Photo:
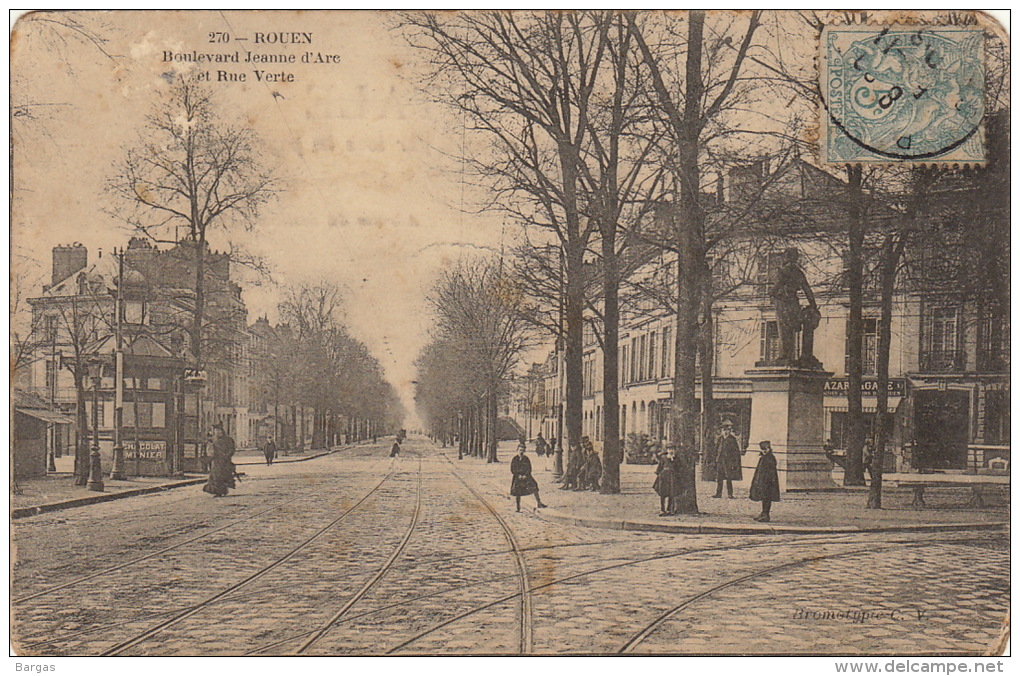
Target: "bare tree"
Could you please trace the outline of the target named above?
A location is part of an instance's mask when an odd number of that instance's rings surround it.
[[[468,14],[413,13],[404,15],[403,26],[410,43],[424,53],[432,70],[425,84],[428,91],[462,115],[466,124],[491,142],[490,152],[463,158],[473,171],[491,190],[489,208],[502,211],[520,222],[552,232],[563,248],[566,375],[566,423],[568,442],[567,469],[578,466],[582,418],[583,342],[585,253],[598,224],[586,215],[583,201],[584,157],[589,148],[591,127],[588,119],[608,61],[613,14],[605,12],[563,12],[531,13],[481,12]]]
[[[663,121],[677,152],[670,166],[676,182],[677,198],[672,214],[677,235],[678,265],[677,328],[675,342],[675,369],[671,412],[674,435],[681,448],[681,491],[677,508],[684,513],[698,513],[695,472],[697,419],[696,390],[699,312],[703,304],[706,281],[710,276],[706,253],[705,216],[701,192],[701,166],[704,138],[711,129],[710,123],[718,118],[733,97],[752,42],[760,23],[760,11],[752,11],[741,33],[735,55],[729,58],[729,67],[706,83],[704,53],[705,45],[705,11],[691,11],[687,17],[684,74],[672,72],[662,50],[674,51],[674,36],[668,35],[664,42],[657,44],[648,38],[649,24],[633,14],[628,15],[630,29],[647,68]]]
[[[429,299],[437,315],[440,336],[453,351],[466,373],[471,373],[476,392],[481,392],[485,400],[486,454],[488,462],[497,462],[496,425],[498,399],[503,392],[506,380],[514,370],[524,349],[528,346],[531,330],[519,311],[524,297],[515,281],[505,273],[500,262],[488,260],[462,260],[456,266],[442,274]]]
[[[211,228],[226,228],[238,223],[249,228],[253,226],[260,209],[279,190],[278,182],[264,166],[261,157],[261,143],[254,131],[224,122],[209,92],[188,76],[176,76],[148,118],[146,127],[136,147],[129,150],[123,163],[109,182],[109,189],[128,209],[126,214],[118,210],[117,215],[155,241],[177,243],[176,229],[183,228],[194,254],[194,282],[189,341],[195,368],[204,367],[206,344],[204,326],[206,307],[208,237]]]

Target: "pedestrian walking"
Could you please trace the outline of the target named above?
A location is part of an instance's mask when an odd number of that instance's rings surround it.
[[[202,490],[216,497],[221,497],[227,495],[229,489],[235,487],[235,468],[232,457],[236,449],[234,441],[230,436],[225,433],[224,429],[220,423],[216,423],[213,427],[213,453],[209,478]]]
[[[715,498],[721,498],[724,481],[726,486],[728,497],[733,499],[733,481],[742,479],[741,457],[742,453],[739,441],[734,434],[732,421],[724,421],[721,426],[721,432],[716,445],[715,471],[716,487]]]
[[[520,511],[521,496],[532,494],[535,496],[538,509],[547,506],[541,502],[538,485],[532,475],[532,468],[530,460],[527,456],[524,446],[519,446],[517,455],[512,458],[510,469],[512,474],[510,493],[516,500],[516,510]]]
[[[653,484],[653,488],[660,498],[660,511],[659,516],[666,516],[675,514],[675,496],[677,491],[678,479],[676,472],[675,455],[675,447],[670,444],[667,451],[659,454],[656,470],[656,478]]]
[[[780,500],[780,490],[776,459],[773,453],[770,441],[760,441],[761,451],[756,469],[752,479],[749,496],[751,500],[762,503],[761,514],[753,519],[760,522],[770,522],[770,512],[772,503]]]
[[[395,440],[391,448],[390,452],[389,457],[394,458],[399,458],[399,454],[401,449],[399,440]]]
[[[272,437],[269,436],[263,446],[263,453],[268,467],[272,465],[277,453],[277,447]]]

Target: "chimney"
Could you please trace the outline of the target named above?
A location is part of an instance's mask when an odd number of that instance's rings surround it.
[[[88,255],[87,248],[76,242],[69,246],[57,246],[52,249],[52,268],[51,285],[56,285],[86,267]]]

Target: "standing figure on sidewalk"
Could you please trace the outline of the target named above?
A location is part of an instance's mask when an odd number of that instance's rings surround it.
[[[522,445],[518,450],[518,454],[513,457],[510,467],[512,478],[510,493],[516,500],[516,510],[520,512],[521,496],[532,494],[535,496],[538,509],[547,506],[541,502],[538,485],[532,475],[532,468],[530,460],[525,453],[525,449]]]
[[[581,484],[583,489],[595,491],[599,491],[603,470],[603,466],[600,457],[593,447],[588,450],[587,459],[582,473]]]
[[[751,483],[749,496],[751,500],[762,503],[762,512],[754,520],[761,522],[770,522],[770,511],[772,503],[780,500],[780,490],[776,459],[773,453],[770,441],[760,441],[761,450],[759,460]]]
[[[575,490],[578,488],[579,476],[584,460],[582,447],[572,441],[567,457],[567,467],[562,479],[561,490]]]
[[[537,456],[541,458],[545,456],[548,449],[545,439],[543,437],[541,432],[539,432],[535,441],[535,451]]]
[[[678,483],[675,464],[675,447],[671,444],[665,453],[659,453],[656,471],[656,478],[653,484],[653,488],[660,498],[660,511],[659,516],[667,516],[675,513],[675,500],[676,488]]]
[[[224,429],[220,423],[216,423],[213,427],[213,441],[212,445],[213,453],[209,478],[202,490],[216,497],[226,496],[229,488],[235,488],[235,468],[232,458],[235,451],[235,444],[233,439],[225,433]]]
[[[263,452],[267,465],[272,465],[277,453],[277,447],[272,437],[270,435],[265,443],[263,448]]]
[[[742,480],[741,458],[742,454],[739,441],[733,432],[733,424],[729,421],[724,421],[721,426],[721,432],[716,445],[715,469],[716,491],[713,497],[718,498],[722,497],[723,484],[725,480],[728,498],[733,498],[733,480]]]

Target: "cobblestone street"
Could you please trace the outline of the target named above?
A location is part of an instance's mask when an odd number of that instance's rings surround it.
[[[244,467],[247,476],[228,497],[215,501],[196,486],[41,515],[15,521],[12,617],[15,644],[22,655],[549,654],[586,653],[981,654],[996,637],[1009,604],[1008,535],[997,531],[810,535],[689,535],[588,529],[540,520],[531,507],[517,514],[507,493],[509,466],[462,460],[416,436],[397,460],[387,457],[388,443],[355,447],[308,462]],[[558,497],[542,472],[543,499],[555,509]]]

